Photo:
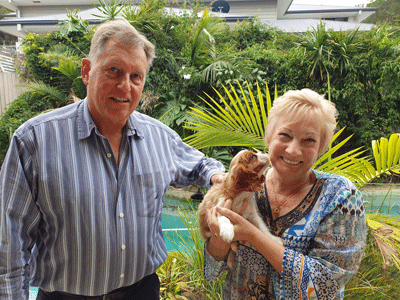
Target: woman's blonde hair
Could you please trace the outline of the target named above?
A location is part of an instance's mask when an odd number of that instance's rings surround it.
[[[317,93],[309,89],[287,91],[289,92],[274,100],[273,105],[269,111],[267,127],[265,133],[265,142],[267,146],[274,131],[278,119],[282,118],[289,119],[293,123],[297,123],[303,121],[306,123],[312,120],[318,120],[322,126],[319,153],[321,155],[328,149],[329,145],[336,128],[336,119],[338,115],[338,112],[333,103],[325,99],[324,96]]]
[[[122,45],[126,47],[142,47],[146,53],[147,63],[147,70],[149,70],[155,57],[155,46],[142,34],[137,31],[127,20],[123,19],[119,19],[106,22],[99,26],[93,36],[91,43],[91,47],[89,53],[88,58],[91,62],[95,62],[97,58],[103,51],[107,43],[111,40],[115,41]]]

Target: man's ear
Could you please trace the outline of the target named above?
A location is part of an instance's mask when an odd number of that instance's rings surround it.
[[[91,62],[87,58],[83,58],[82,61],[82,65],[81,72],[82,80],[85,85],[88,85],[89,81],[89,73],[91,69]]]

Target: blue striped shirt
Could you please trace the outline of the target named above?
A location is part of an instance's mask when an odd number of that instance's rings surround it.
[[[125,126],[117,165],[109,141],[99,133],[92,119],[85,99],[81,101],[39,116],[28,121],[15,132],[0,174],[0,299],[28,299],[28,285],[38,286],[47,291],[60,291],[75,294],[96,296],[107,293],[117,288],[130,285],[155,271],[164,261],[167,255],[160,221],[164,197],[168,186],[181,187],[195,182],[202,186],[209,186],[211,175],[225,171],[220,163],[212,159],[208,159],[200,152],[185,144],[176,133],[158,121],[137,112],[130,116]]]

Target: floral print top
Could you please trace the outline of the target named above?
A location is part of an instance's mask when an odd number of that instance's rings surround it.
[[[345,284],[357,271],[364,252],[367,233],[364,208],[362,195],[349,180],[341,176],[314,171],[317,179],[309,193],[295,209],[285,215],[273,220],[266,189],[254,195],[260,212],[265,222],[274,234],[282,237],[285,250],[282,274],[278,273],[261,254],[256,251],[249,245],[240,244],[233,270],[228,268],[226,262],[216,261],[205,249],[205,279],[212,281],[227,271],[223,289],[223,299],[250,299],[254,300],[291,299],[343,299]]]

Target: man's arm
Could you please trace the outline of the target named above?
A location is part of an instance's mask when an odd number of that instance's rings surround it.
[[[33,200],[32,185],[33,172],[32,167],[32,160],[25,148],[24,144],[18,137],[14,136],[3,164],[0,173],[0,299],[4,300],[29,299],[29,266],[30,252],[34,244],[34,233],[40,218],[40,213],[38,208]]]

